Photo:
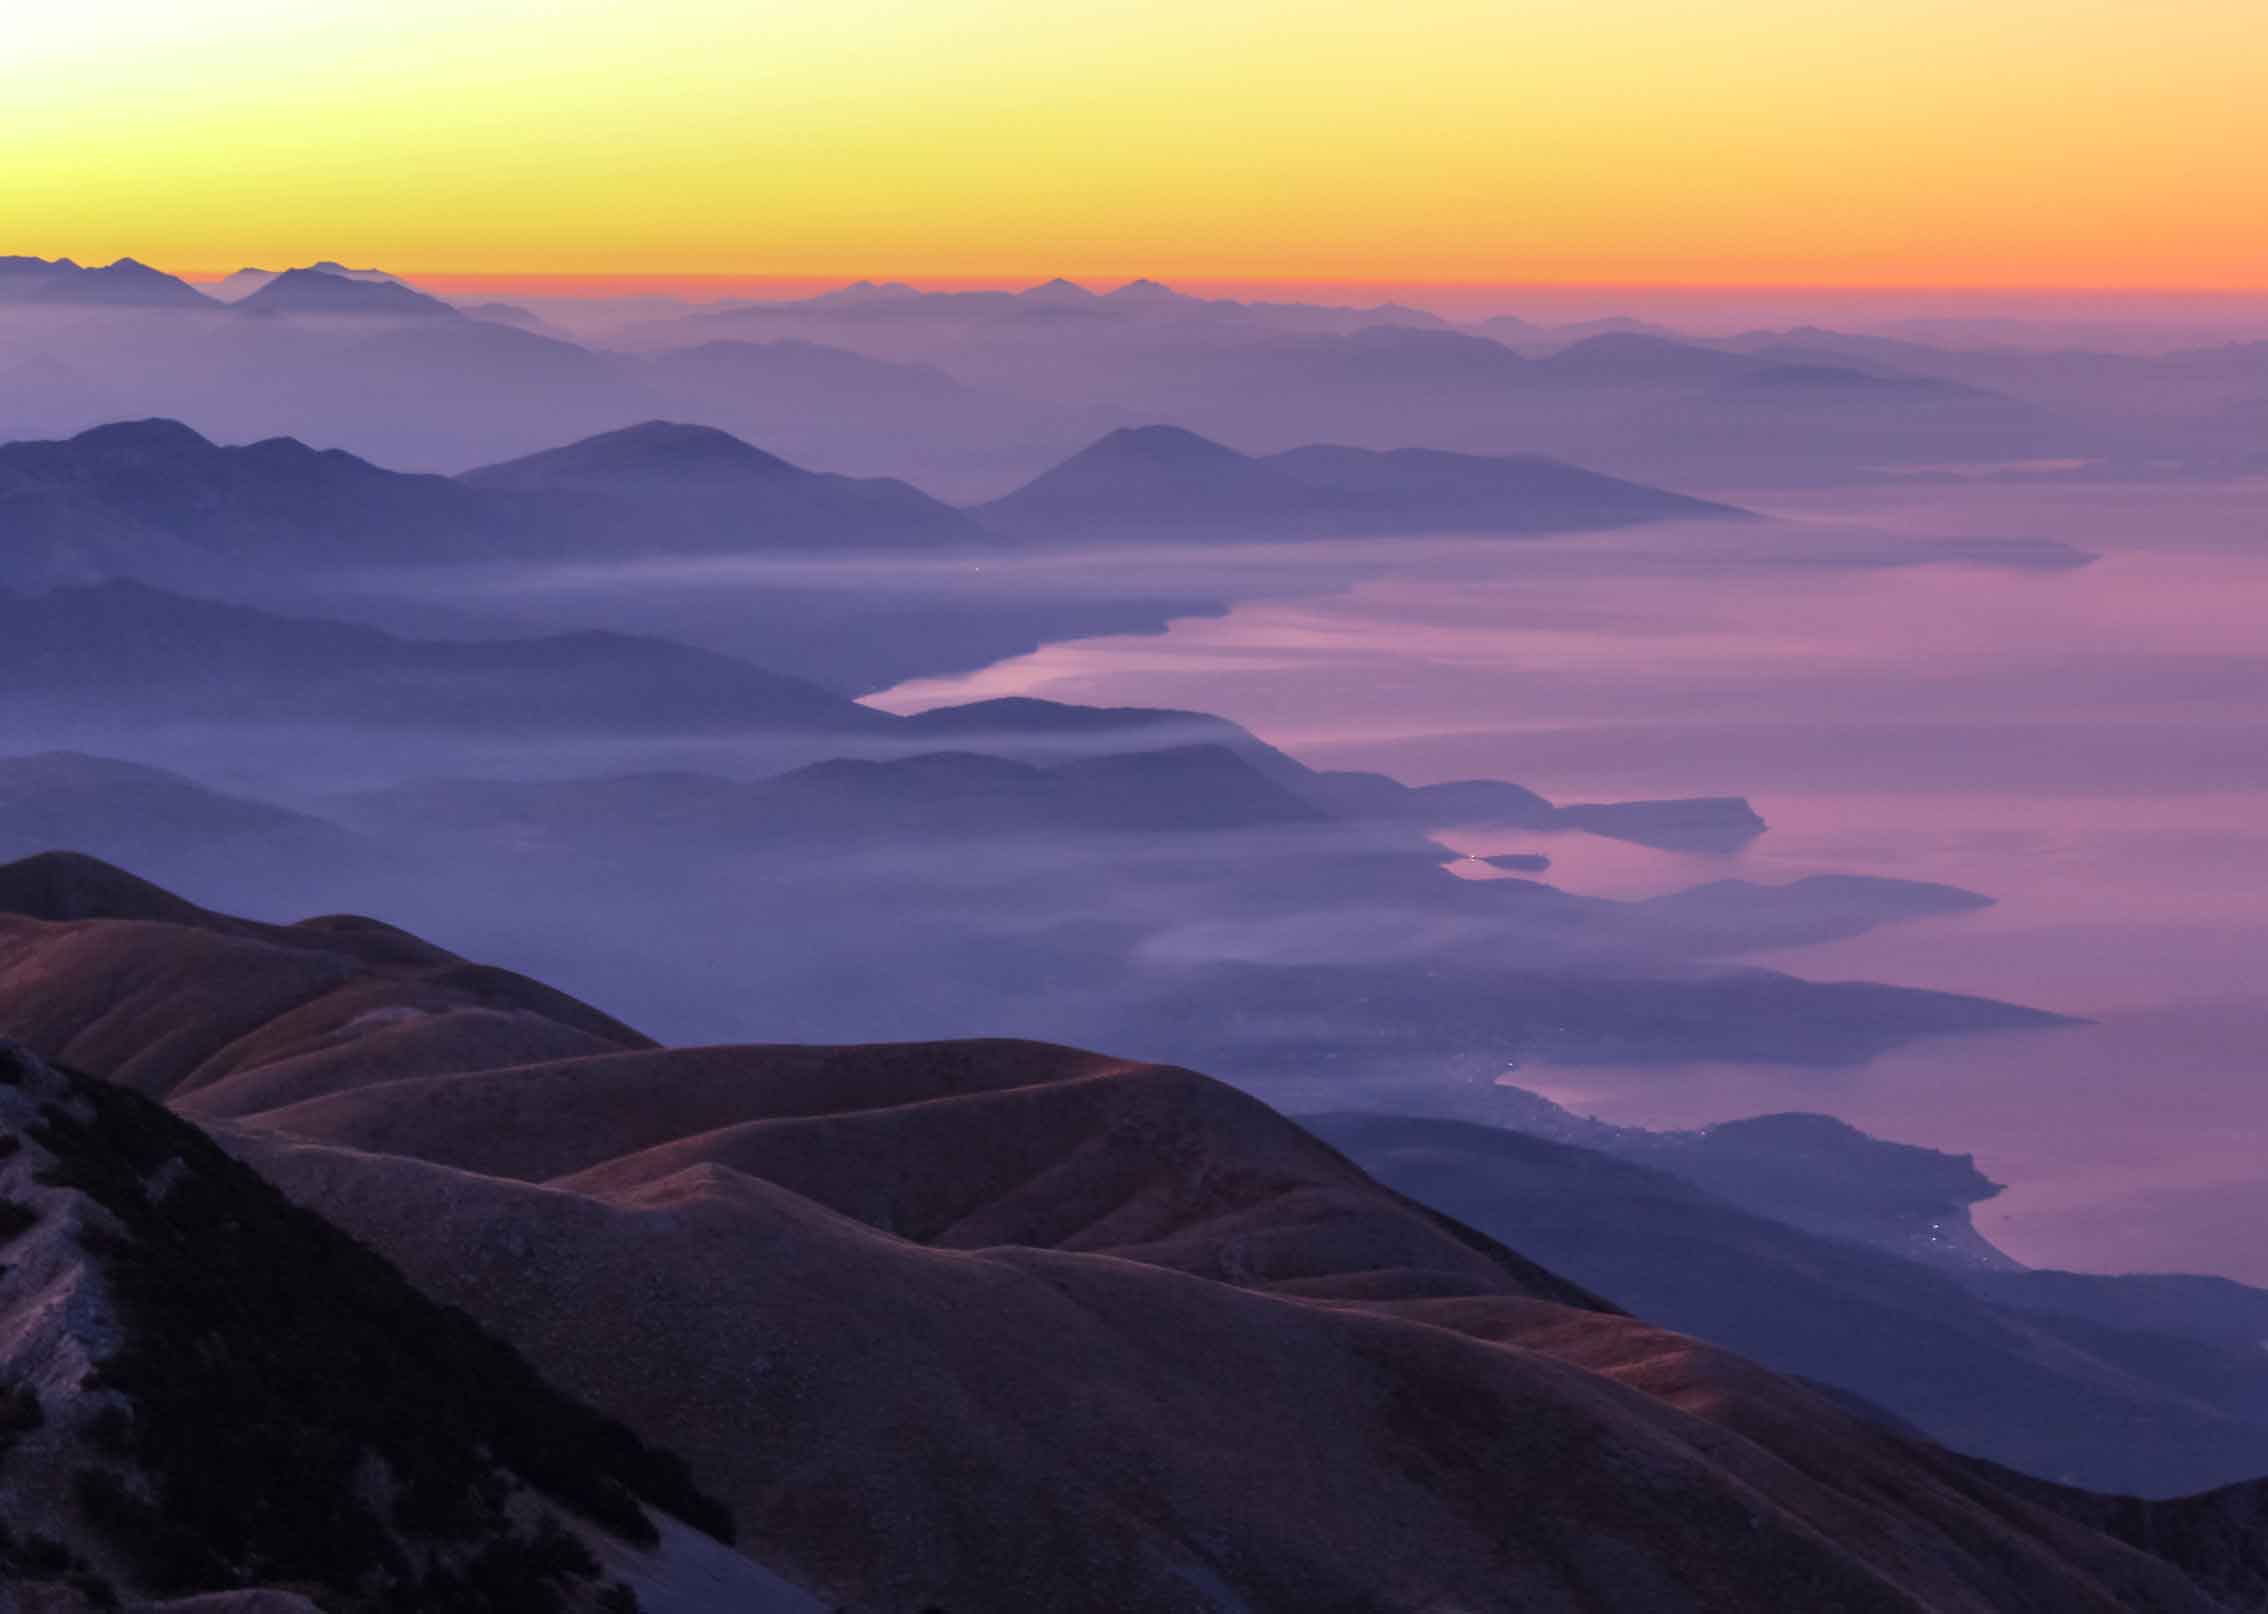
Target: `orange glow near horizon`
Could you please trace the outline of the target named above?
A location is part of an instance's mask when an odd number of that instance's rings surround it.
[[[1149,275],[1198,288],[1300,287],[1687,287],[2268,292],[2268,11],[2255,0],[1990,0],[1776,0],[1418,1],[1393,9],[1353,0],[1096,0],[1070,8],[1027,0],[579,0],[205,0],[83,0],[11,17],[0,53],[1,250],[226,270],[338,258],[440,283],[817,286],[867,274],[939,287]]]

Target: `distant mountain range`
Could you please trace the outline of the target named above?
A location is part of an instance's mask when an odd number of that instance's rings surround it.
[[[391,472],[337,450],[315,450],[289,437],[223,448],[176,422],[155,420],[100,427],[64,441],[0,444],[0,578],[30,582],[119,576],[194,583],[286,563],[310,583],[327,570],[702,552],[986,542],[970,518],[902,483],[808,472],[709,429],[651,422],[455,479]]]
[[[63,441],[0,444],[0,575],[26,582],[111,577],[199,578],[282,561],[310,573],[351,565],[402,564],[525,546],[521,516],[444,478],[390,473],[344,452],[317,450],[287,437],[226,449],[173,421],[151,420],[100,427]]]
[[[10,304],[211,311],[230,309],[249,315],[367,315],[428,318],[456,316],[457,310],[378,270],[353,270],[332,262],[275,272],[245,268],[215,284],[210,295],[181,279],[126,258],[102,267],[82,266],[69,259],[47,260],[25,257],[0,257],[0,308]]]
[[[1171,427],[1118,431],[1016,493],[972,511],[957,510],[900,481],[809,472],[717,429],[654,421],[447,478],[390,472],[339,450],[316,450],[288,437],[223,448],[175,421],[154,420],[103,426],[64,440],[0,444],[0,577],[22,584],[119,576],[193,585],[286,562],[311,583],[324,570],[705,553],[811,553],[988,545],[1004,534],[1027,542],[1134,536],[1268,539],[1451,532],[1539,533],[1681,518],[1737,518],[1742,512],[1543,460],[1316,447],[1255,459]],[[484,325],[498,337],[541,342],[522,333]]]
[[[1149,279],[1136,279],[1103,294],[1059,276],[1016,291],[925,292],[904,283],[859,282],[805,299],[729,304],[689,316],[716,328],[750,328],[815,319],[867,325],[971,324],[997,327],[1044,326],[1071,321],[1099,326],[1132,323],[1218,329],[1351,329],[1374,324],[1402,324],[1446,328],[1450,322],[1428,311],[1396,303],[1353,307],[1294,302],[1197,297]]]
[[[780,826],[849,831],[904,820],[1074,830],[1122,819],[1168,830],[1183,813],[1217,826],[1328,819],[1420,829],[1481,825],[1584,831],[1653,845],[1736,847],[1763,831],[1763,820],[1740,798],[1557,806],[1507,781],[1473,780],[1411,788],[1382,775],[1316,772],[1234,724],[1208,714],[1005,699],[897,716],[742,660],[650,636],[591,632],[480,640],[428,639],[186,596],[123,580],[18,597],[0,591],[0,669],[16,699],[19,723],[80,712],[121,733],[191,718],[238,727],[302,723],[502,734],[517,732],[823,738],[855,760],[811,772],[779,794]],[[733,812],[749,833],[769,821],[744,801]],[[1138,783],[1128,764],[1154,757],[1157,771]]]
[[[836,470],[907,475],[960,499],[992,496],[1126,420],[1162,420],[1260,451],[1323,442],[1386,450],[1414,443],[1492,459],[1512,448],[1668,486],[1771,486],[1947,474],[1930,468],[2107,465],[2123,474],[2242,467],[2260,454],[2251,410],[2268,391],[2268,362],[2242,344],[2150,355],[1975,347],[1803,328],[1703,339],[1628,318],[1549,326],[1503,316],[1466,326],[1418,309],[1207,299],[1138,281],[1101,295],[1061,281],[1015,291],[929,293],[864,283],[799,301],[676,307],[660,302],[598,318],[554,308],[459,311],[382,272],[327,261],[274,274],[246,270],[206,293],[127,259],[103,269],[20,257],[0,261],[0,306],[81,313],[19,324],[0,359],[0,420],[63,433],[108,419],[165,413],[229,441],[299,434],[391,463],[456,471],[646,418],[699,420]]]
[[[125,257],[103,267],[82,266],[67,258],[53,260],[0,256],[0,306],[14,305],[192,309],[212,306],[211,300],[185,282]]]

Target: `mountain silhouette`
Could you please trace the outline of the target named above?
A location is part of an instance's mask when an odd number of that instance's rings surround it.
[[[238,313],[248,316],[370,316],[454,320],[462,317],[452,306],[388,278],[372,279],[319,267],[286,270],[232,305]]]
[[[1095,535],[1277,538],[1475,532],[1519,533],[1576,530],[1659,520],[1742,518],[1744,511],[1601,475],[1543,457],[1494,457],[1415,449],[1387,451],[1320,445],[1259,457],[1247,456],[1178,427],[1121,428],[1014,492],[975,510],[986,524],[1026,539],[1069,539]]]
[[[48,260],[19,256],[0,256],[0,304],[62,305],[190,310],[213,307],[212,300],[185,282],[126,257],[102,267],[82,266],[67,258]]]
[[[337,805],[352,821],[388,836],[463,834],[619,857],[629,852],[612,826],[654,826],[667,834],[683,860],[739,849],[792,852],[817,845],[870,850],[912,843],[935,849],[974,840],[1012,844],[1022,838],[1133,835],[1168,836],[1316,826],[1326,821],[1323,812],[1270,781],[1225,747],[1194,746],[1036,764],[975,752],[921,751],[886,759],[834,758],[753,782],[679,771],[551,781],[433,780],[357,794]],[[0,834],[7,828],[8,812],[0,805]]]
[[[224,302],[237,302],[272,283],[284,272],[245,266],[210,286],[210,295]],[[303,267],[308,270],[347,280],[375,284],[409,285],[398,277],[378,269],[352,269],[333,260],[323,260]]]
[[[1149,278],[1139,278],[1123,284],[1103,296],[1104,302],[1119,306],[1152,307],[1164,307],[1188,300],[1169,286]]]
[[[1033,302],[1063,303],[1077,305],[1095,300],[1095,293],[1061,276],[1027,288],[1017,295]]]
[[[710,429],[651,422],[452,479],[386,470],[342,451],[315,449],[288,437],[223,447],[175,421],[151,420],[101,426],[64,440],[0,443],[0,514],[12,542],[0,554],[0,581],[28,585],[118,576],[189,587],[237,574],[271,575],[279,561],[306,580],[333,569],[654,553],[660,533],[681,552],[903,546],[992,541],[968,516],[900,482],[812,473]],[[461,328],[551,347],[542,337],[467,320]]]
[[[63,846],[147,868],[164,867],[186,856],[234,852],[268,858],[340,854],[346,835],[320,819],[265,803],[216,792],[163,769],[75,752],[58,751],[0,758],[0,859],[12,860]]]
[[[985,534],[968,516],[895,479],[850,477],[807,471],[713,428],[652,420],[538,454],[468,472],[457,480],[472,490],[597,501],[584,507],[584,525],[618,525],[626,534],[668,519],[684,549],[718,549],[743,545],[790,549],[985,541]]]
[[[462,546],[490,547],[513,532],[518,516],[442,478],[392,473],[337,450],[315,450],[288,437],[224,448],[175,421],[148,420],[97,427],[67,440],[0,444],[0,509],[12,543],[0,559],[0,574],[30,581],[85,573],[169,576],[189,581],[205,569],[284,559],[309,570],[347,563],[407,562],[460,551]]]
[[[587,492],[645,480],[669,482],[713,477],[733,482],[758,481],[795,474],[795,467],[726,433],[706,427],[651,421],[511,461],[465,473],[459,480],[471,485],[526,491],[536,489]]]
[[[111,581],[27,598],[0,594],[0,672],[27,718],[32,708],[99,714],[106,723],[147,723],[190,717],[245,723],[302,721],[507,734],[583,730],[699,733],[787,731],[859,735],[887,731],[894,719],[815,685],[721,655],[653,638],[594,631],[502,640],[429,640],[179,596],[136,583]]]

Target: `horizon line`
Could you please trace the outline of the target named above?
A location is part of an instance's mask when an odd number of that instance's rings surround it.
[[[1974,281],[1544,279],[1459,279],[1197,274],[1176,277],[1154,272],[1054,273],[1039,271],[951,274],[885,272],[476,270],[429,267],[394,269],[371,264],[401,278],[436,282],[619,285],[757,285],[846,287],[858,284],[904,285],[916,290],[1023,290],[1058,281],[1104,291],[1144,282],[1179,290],[1181,286],[1491,293],[1604,293],[1720,295],[1987,296],[2027,297],[2198,298],[2268,301],[2268,280],[2256,285],[2160,283],[2111,284]],[[250,265],[229,268],[168,268],[163,271],[193,284],[216,284]],[[332,255],[321,261],[346,264],[348,260]]]

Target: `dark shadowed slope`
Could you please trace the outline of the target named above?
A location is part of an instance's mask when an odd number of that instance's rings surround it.
[[[110,1083],[58,1071],[0,1041],[0,1246],[0,1598],[11,1582],[62,1581],[102,1603],[119,1592],[182,1595],[291,1584],[333,1605],[401,1612],[449,1607],[470,1614],[552,1614],[598,1608],[608,1584],[590,1543],[611,1535],[617,1563],[665,1550],[664,1513],[729,1540],[730,1516],[690,1482],[684,1463],[550,1388],[511,1347],[413,1289],[393,1266],[301,1208],[156,1103]]]
[[[546,1062],[546,1040],[586,1011],[555,1003],[470,1060],[436,1018],[430,975],[374,965],[360,947],[435,957],[399,933],[357,927],[329,966],[364,995],[357,1015],[279,1035],[297,1009],[252,1005],[265,966],[304,970],[323,939],[174,909],[174,920],[9,921],[0,1022],[207,1115],[235,1115],[226,1137],[258,1169],[398,1262],[411,1280],[500,1329],[543,1372],[652,1439],[681,1438],[697,1482],[731,1503],[744,1545],[853,1608],[1291,1609],[1326,1607],[1623,1610],[2184,1611],[2224,1607],[2181,1570],[2068,1515],[2116,1505],[2012,1481],[1860,1419],[1806,1387],[1615,1313],[1492,1240],[1418,1208],[1260,1104],[1191,1073],[1024,1043],[609,1052]],[[2209,1556],[2200,1527],[2178,1545],[2240,1587],[2258,1549]],[[164,905],[88,868],[89,903],[153,911]],[[225,1042],[197,1026],[216,1012],[236,1021]]]
[[[1650,1320],[1714,1342],[1776,1368],[1847,1388],[1953,1447],[2071,1483],[2164,1496],[2223,1484],[2268,1470],[2268,1362],[2256,1344],[2212,1346],[2136,1316],[2087,1318],[2042,1306],[2028,1310],[1982,1297],[1958,1276],[1754,1214],[1658,1169],[1544,1139],[1457,1121],[1339,1113],[1306,1123],[1384,1182],[1518,1247]],[[1784,1138],[1776,1152],[1754,1138],[1746,1155],[1756,1176],[1786,1179],[1802,1166],[1802,1142]]]
[[[1022,488],[975,511],[986,524],[1023,538],[1068,540],[1084,537],[1339,537],[1434,533],[1567,531],[1669,519],[1739,518],[1744,512],[1594,473],[1544,457],[1494,457],[1414,449],[1387,451],[1320,445],[1254,459],[1177,427],[1152,426],[1117,430]]]
[[[985,534],[968,517],[900,481],[845,477],[806,471],[713,428],[654,421],[467,473],[458,480],[476,489],[600,500],[613,507],[613,520],[662,524],[658,541],[649,526],[649,549],[787,548],[983,541]]]

